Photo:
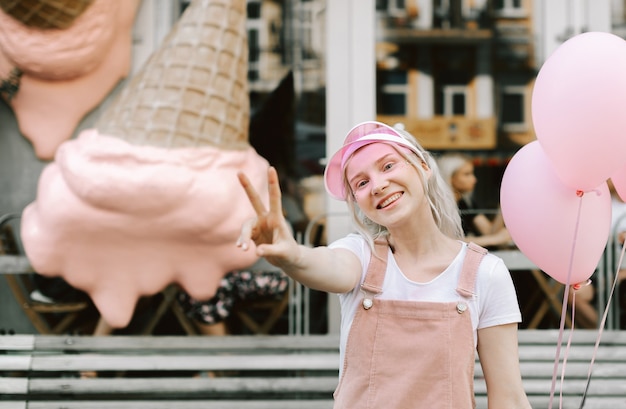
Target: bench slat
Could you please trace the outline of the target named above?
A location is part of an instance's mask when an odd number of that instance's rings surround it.
[[[608,397],[588,397],[585,402],[584,409],[621,409],[626,407],[626,398]],[[548,396],[529,396],[529,400],[531,404],[532,408],[541,409],[548,408],[550,400]],[[563,398],[563,409],[580,409],[582,395],[580,396],[567,396]],[[480,396],[476,398],[477,409],[483,409],[487,408],[487,400],[486,396]],[[559,408],[559,397],[557,393],[552,400],[552,408]]]
[[[195,336],[100,336],[99,337],[89,336],[38,336],[35,340],[35,350],[52,351],[112,351],[118,353],[122,351],[141,351],[145,350],[156,351],[174,351],[179,352],[203,350],[207,352],[242,351],[261,351],[266,350],[281,351],[339,351],[339,337],[332,335],[295,336],[262,336],[256,335],[250,336],[242,335],[211,337],[199,335]]]
[[[626,403],[626,383],[623,378],[614,380],[603,379],[600,383],[592,379],[587,395],[590,396],[622,397]],[[538,395],[549,396],[551,387],[551,383],[549,379],[523,379],[524,388],[528,396]],[[572,380],[566,378],[563,384],[563,394],[570,396],[582,396],[586,384],[586,380]],[[479,395],[486,395],[486,389],[484,381],[475,381],[475,392]],[[557,379],[556,386],[556,395],[558,395],[560,388],[560,380]]]
[[[10,336],[0,336],[0,350],[23,351],[32,351],[34,347],[35,341],[35,335],[12,335]]]
[[[86,394],[125,396],[153,394],[157,391],[161,395],[166,395],[170,396],[181,395],[189,397],[207,396],[215,397],[238,394],[248,397],[260,394],[285,394],[294,393],[326,395],[329,399],[337,384],[337,376],[317,376],[304,379],[295,377],[240,377],[206,378],[104,378],[81,379],[79,378],[31,379],[28,392],[34,396],[38,395],[57,394],[63,395]]]
[[[32,370],[39,371],[84,371],[88,370],[103,371],[171,371],[186,370],[190,371],[213,370],[321,370],[338,371],[339,365],[339,354],[291,354],[287,356],[276,354],[217,356],[185,355],[164,356],[160,355],[123,355],[117,356],[101,354],[82,354],[80,355],[51,355],[33,356],[31,366]]]
[[[556,354],[556,350],[552,347],[529,345],[521,344],[519,350],[520,361],[550,361],[554,362]],[[603,346],[596,352],[596,361],[619,362],[626,362],[626,344],[618,346]],[[590,362],[594,352],[594,347],[591,345],[576,345],[569,350],[567,356],[568,362],[579,361],[586,362]],[[566,353],[562,348],[561,352],[561,358]]]
[[[535,378],[544,379],[551,379],[553,374],[554,366],[553,362],[525,362],[523,361],[519,363],[523,379],[531,379]],[[593,366],[593,379],[614,378],[622,378],[626,381],[626,363],[595,362]],[[589,368],[589,362],[568,362],[566,365],[565,379],[587,379]],[[483,377],[481,365],[477,362],[475,366],[475,377]],[[557,376],[561,377],[561,368],[559,365]]]
[[[22,401],[0,401],[0,409],[26,409],[26,403]]]
[[[4,370],[19,371],[26,371],[30,369],[31,361],[31,356],[27,355],[0,355],[0,369]]]
[[[28,391],[28,379],[24,378],[12,378],[0,377],[0,394],[26,394]],[[4,409],[1,405],[0,409]]]
[[[333,405],[333,400],[278,400],[256,401],[243,400],[231,401],[198,400],[146,401],[94,401],[82,400],[80,401],[33,401],[28,403],[28,406],[20,406],[3,408],[1,405],[0,409],[295,409],[332,409]]]
[[[518,331],[518,337],[519,343],[527,345],[531,344],[542,345],[549,345],[556,346],[558,338],[559,330],[553,329],[538,329],[536,330],[522,330]],[[582,344],[594,345],[598,336],[598,330],[588,329],[576,329],[574,330],[573,343],[577,345],[584,345]],[[611,344],[626,345],[626,331],[612,330],[608,330],[602,332],[601,339],[601,345],[607,345]],[[562,339],[562,344],[565,345],[567,343],[571,330],[565,330]]]

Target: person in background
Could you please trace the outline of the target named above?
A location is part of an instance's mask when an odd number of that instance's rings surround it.
[[[258,216],[243,224],[237,244],[245,252],[255,243],[256,252],[296,280],[311,288],[339,295],[341,306],[340,364],[339,385],[334,394],[334,409],[347,408],[429,409],[440,408],[470,409],[475,407],[473,370],[477,350],[487,388],[489,408],[529,409],[530,405],[523,388],[519,364],[517,329],[521,316],[510,274],[502,260],[476,245],[464,242],[458,210],[452,192],[440,175],[434,159],[406,132],[378,122],[368,121],[357,125],[349,132],[342,147],[329,161],[325,171],[326,189],[332,197],[346,202],[358,230],[325,246],[310,247],[297,243],[283,214],[278,174],[272,166],[268,170],[269,209],[244,174],[240,173],[238,178]]]
[[[618,266],[619,260],[626,237],[626,204],[621,198],[614,186],[613,182],[610,178],[607,182],[611,195],[612,212],[611,229],[611,236],[609,240],[610,247],[607,249],[612,253],[613,262],[611,265],[613,269],[612,273],[616,273],[617,277],[616,292],[615,297],[619,303],[620,315],[620,328],[624,328],[626,320],[626,288],[622,287],[622,283],[626,277],[626,269]],[[613,285],[612,281],[609,285]]]
[[[199,332],[205,335],[227,335],[229,332],[226,322],[233,312],[238,303],[245,301],[260,300],[277,300],[284,296],[289,287],[289,279],[282,271],[271,268],[266,270],[256,271],[250,270],[238,270],[230,272],[223,277],[215,294],[210,300],[195,300],[182,290],[178,294],[178,301],[188,317],[192,319]],[[261,260],[252,267],[258,268],[263,261]]]
[[[461,215],[463,230],[467,240],[471,240],[479,245],[492,248],[512,245],[512,239],[504,224],[500,210],[491,217],[483,213],[473,198],[473,194],[477,181],[474,171],[473,161],[468,156],[458,153],[448,153],[440,156],[437,160],[442,176],[452,189]]]
[[[608,178],[607,182],[611,196],[612,211],[611,232],[614,235],[613,240],[617,247],[616,249],[619,256],[619,252],[626,239],[626,204],[619,195],[616,190],[612,180]]]

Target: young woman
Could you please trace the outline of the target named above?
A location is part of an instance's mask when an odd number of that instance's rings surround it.
[[[467,409],[475,407],[473,390],[475,353],[477,349],[487,385],[489,408],[526,409],[531,408],[522,385],[518,359],[517,324],[521,319],[515,291],[509,272],[501,260],[478,247],[461,241],[462,233],[457,207],[450,189],[440,176],[434,159],[407,133],[377,122],[367,122],[356,125],[348,134],[343,146],[331,159],[325,172],[326,187],[331,197],[348,202],[358,231],[323,247],[304,247],[295,241],[281,210],[281,194],[275,169],[269,168],[269,210],[243,173],[238,176],[258,216],[244,224],[237,245],[246,251],[254,241],[257,254],[279,267],[296,280],[311,288],[339,294],[342,313],[340,352],[341,358],[340,381],[335,394],[335,408],[442,408]]]

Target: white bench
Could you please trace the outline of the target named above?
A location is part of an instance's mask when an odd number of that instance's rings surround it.
[[[130,409],[134,408],[151,409],[279,409],[284,408],[313,409],[332,408],[332,393],[337,383],[339,359],[337,337],[324,335],[302,336],[126,336],[92,337],[88,336],[0,335],[0,409]],[[626,408],[626,333],[606,332],[599,350],[585,406],[585,409]],[[526,330],[520,332],[520,358],[524,386],[534,408],[547,408],[550,394],[558,330]],[[575,330],[575,337],[569,354],[564,385],[564,408],[579,408],[597,335],[595,331]],[[476,363],[475,386],[478,408],[486,408],[486,390],[480,366]],[[98,378],[80,378],[82,371],[98,371]],[[557,378],[554,408],[558,408],[559,383]]]

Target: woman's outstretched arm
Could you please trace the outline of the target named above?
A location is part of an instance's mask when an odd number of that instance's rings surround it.
[[[283,214],[281,200],[281,193],[277,173],[274,167],[269,167],[268,175],[269,210],[265,205],[245,174],[239,172],[238,177],[256,213],[256,217],[247,221],[243,224],[241,233],[236,245],[246,251],[250,248],[251,241],[255,244],[257,255],[266,259],[274,265],[280,268],[292,278],[306,286],[317,290],[338,293],[342,293],[352,290],[359,282],[362,270],[360,260],[351,252],[344,249],[330,249],[324,246],[313,248],[298,244],[294,238],[288,223]]]

